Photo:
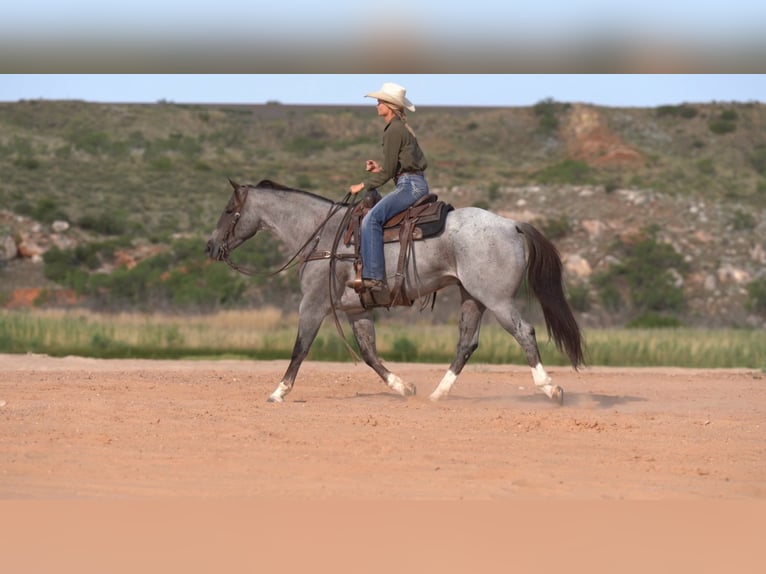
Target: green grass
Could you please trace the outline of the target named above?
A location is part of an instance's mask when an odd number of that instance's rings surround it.
[[[76,311],[0,311],[0,353],[37,353],[59,356],[73,355],[103,358],[145,358],[158,359],[203,358],[289,359],[296,332],[297,316],[284,317],[276,308],[257,311],[219,313],[214,315],[178,316],[132,314],[105,315]],[[679,328],[675,329],[595,329],[585,331],[587,366],[665,366],[695,368],[745,368],[766,369],[766,332],[759,330],[707,330]],[[385,360],[448,364],[452,361],[457,340],[457,328],[453,325],[413,325],[381,320],[376,326],[379,353]],[[482,330],[479,347],[471,359],[472,363],[501,364],[526,364],[518,344],[495,323],[488,323]],[[320,361],[351,361],[352,357],[331,321],[326,320],[312,348],[309,359]],[[543,362],[548,365],[569,365],[567,360],[544,335],[544,327],[537,328]]]

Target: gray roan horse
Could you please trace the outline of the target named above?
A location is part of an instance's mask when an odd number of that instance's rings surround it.
[[[480,326],[485,311],[489,310],[524,350],[536,387],[560,405],[563,401],[563,389],[553,385],[542,364],[534,330],[521,316],[514,304],[513,299],[525,275],[530,289],[541,305],[548,333],[560,351],[565,352],[576,370],[583,362],[583,346],[580,330],[564,294],[561,259],[554,245],[529,223],[514,221],[475,207],[464,207],[449,212],[443,234],[414,242],[405,275],[405,292],[411,300],[420,299],[450,285],[458,285],[461,296],[457,350],[450,367],[429,398],[435,400],[445,397],[478,345]],[[283,377],[269,398],[269,402],[282,402],[293,387],[298,372],[325,317],[337,311],[346,313],[363,359],[393,391],[403,396],[414,395],[416,388],[386,368],[377,355],[372,311],[362,307],[359,295],[344,284],[355,276],[352,259],[333,256],[341,223],[350,206],[304,191],[292,189],[265,180],[256,185],[240,185],[230,180],[234,191],[207,245],[207,254],[212,259],[229,261],[229,253],[262,230],[271,231],[301,262],[300,278],[302,295],[299,311],[299,325],[290,363]],[[388,278],[395,274],[399,243],[386,243],[385,250]],[[340,243],[336,252],[348,256],[353,248]]]

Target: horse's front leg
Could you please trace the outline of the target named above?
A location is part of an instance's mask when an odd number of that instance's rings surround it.
[[[363,359],[383,380],[392,390],[403,396],[416,395],[416,387],[404,381],[385,367],[377,355],[374,324],[370,310],[360,313],[348,314],[352,329]]]
[[[268,402],[283,402],[284,398],[292,389],[300,367],[307,355],[325,316],[326,312],[323,306],[314,304],[307,304],[304,298],[299,313],[299,327],[293,349],[290,363],[285,374],[275,390],[268,398]]]

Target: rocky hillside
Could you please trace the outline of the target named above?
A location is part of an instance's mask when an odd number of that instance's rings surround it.
[[[622,109],[544,101],[531,108],[440,108],[420,110],[410,119],[430,159],[429,180],[434,191],[455,206],[478,205],[510,217],[536,222],[557,244],[565,261],[567,285],[578,298],[578,312],[586,324],[623,324],[641,311],[630,300],[630,286],[622,283],[624,305],[608,305],[603,276],[626,264],[626,246],[635,245],[649,234],[657,243],[670,245],[681,261],[667,270],[673,287],[683,292],[684,304],[669,310],[685,324],[713,326],[762,326],[765,318],[748,303],[748,286],[766,279],[766,106],[759,103],[688,103],[649,109]],[[89,266],[86,272],[109,274],[160,254],[179,236],[199,240],[200,250],[228,196],[226,177],[253,182],[267,178],[340,200],[348,184],[360,179],[365,158],[376,156],[381,126],[371,108],[336,107],[175,105],[164,101],[153,105],[111,105],[76,102],[24,101],[0,106],[0,305],[15,307],[31,304],[90,305],[89,293],[46,275],[45,253],[54,248],[63,253],[83,245],[110,243],[109,254]],[[239,301],[239,305],[268,302],[268,298],[251,296]]]

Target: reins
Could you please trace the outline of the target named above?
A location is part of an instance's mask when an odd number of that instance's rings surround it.
[[[223,248],[222,260],[231,268],[238,272],[250,276],[274,276],[295,266],[310,261],[330,259],[329,286],[330,305],[335,325],[341,339],[351,354],[355,362],[362,360],[347,341],[338,317],[334,296],[337,278],[335,273],[336,263],[339,259],[354,259],[354,255],[343,256],[337,253],[337,249],[346,226],[351,216],[353,206],[358,202],[358,196],[347,193],[343,201],[333,204],[324,219],[306,241],[288,261],[275,271],[261,272],[244,267],[231,261],[228,241],[241,216],[241,212],[247,198],[247,194],[238,202],[234,216],[222,240]],[[327,251],[319,251],[313,250],[306,256],[301,255],[308,246],[313,242],[315,247],[320,240],[322,231],[331,218],[343,207],[348,207],[335,235],[331,250]]]
[[[228,241],[241,216],[241,212],[247,197],[247,193],[238,205],[231,222],[222,240],[223,250],[222,260],[231,268],[243,274],[250,276],[264,276],[268,277],[276,275],[306,261],[331,258],[338,243],[333,243],[333,252],[318,252],[312,251],[308,256],[300,257],[304,251],[313,241],[316,246],[320,238],[322,230],[332,217],[343,207],[354,204],[348,204],[351,193],[347,194],[343,201],[339,203],[333,203],[327,215],[306,241],[287,262],[277,269],[273,271],[266,272],[249,269],[232,261],[230,257],[230,251],[228,247]]]

